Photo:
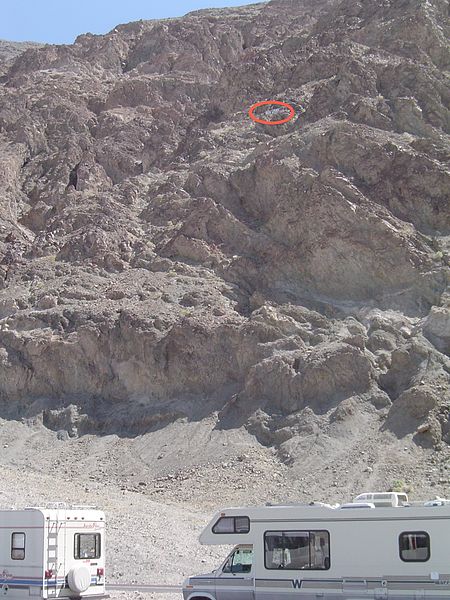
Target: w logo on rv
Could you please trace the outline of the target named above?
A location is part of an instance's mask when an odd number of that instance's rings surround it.
[[[301,588],[301,584],[302,584],[301,580],[295,579],[292,580],[292,585],[294,589],[298,589]]]

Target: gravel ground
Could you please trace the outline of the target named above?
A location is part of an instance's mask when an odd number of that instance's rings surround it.
[[[113,592],[109,594],[112,599],[123,600],[180,600],[182,596],[181,594],[147,594],[139,592],[131,592],[133,593],[125,592]]]
[[[114,592],[109,594],[112,599],[131,600],[180,600],[182,596],[181,594],[146,594],[138,592],[129,593],[127,592]]]

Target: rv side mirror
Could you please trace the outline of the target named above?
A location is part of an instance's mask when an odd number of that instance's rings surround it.
[[[230,573],[231,571],[231,562],[229,559],[223,568],[222,571],[225,573]]]

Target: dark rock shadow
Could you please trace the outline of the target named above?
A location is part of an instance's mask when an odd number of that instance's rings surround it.
[[[228,388],[213,395],[204,397],[191,395],[169,399],[165,401],[144,399],[140,400],[116,401],[99,397],[73,397],[61,399],[49,398],[38,398],[27,403],[23,401],[15,403],[0,402],[0,417],[6,420],[19,421],[31,425],[40,422],[48,429],[57,432],[67,432],[69,437],[78,437],[89,434],[101,436],[116,435],[122,438],[134,438],[144,434],[159,430],[178,420],[185,420],[189,422],[199,422],[208,417],[223,406],[225,396],[229,397],[232,393]]]

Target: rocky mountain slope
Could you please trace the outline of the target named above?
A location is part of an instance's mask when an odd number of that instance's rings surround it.
[[[293,480],[296,494],[336,485],[385,487],[404,472],[419,486],[446,484],[447,478],[426,480],[425,463],[439,449],[447,459],[450,440],[450,306],[449,285],[450,229],[448,4],[443,0],[276,0],[237,9],[203,10],[179,19],[122,24],[105,36],[81,35],[72,46],[49,46],[25,51],[4,71],[0,81],[0,416],[12,424],[21,418],[27,427],[67,440],[62,456],[76,457],[81,477],[89,463],[76,452],[86,435],[105,442],[100,454],[115,477],[162,476],[184,467],[183,482],[217,464],[230,465],[243,476],[223,484],[235,491],[247,478],[248,460],[271,475],[273,459],[281,466],[272,490],[282,493]],[[255,124],[247,114],[253,103],[266,100],[281,100],[294,106],[295,118],[282,126]],[[36,450],[31,444],[23,459],[9,458],[31,469]],[[134,466],[117,469],[126,444]],[[362,447],[373,454],[368,463],[357,454]],[[111,455],[110,435],[119,440]],[[323,470],[318,489],[316,469]],[[397,458],[406,446],[408,458]]]
[[[38,43],[32,42],[14,42],[6,40],[0,40],[0,62],[7,61],[17,58],[21,54],[27,50],[32,48],[37,49],[43,45]]]

